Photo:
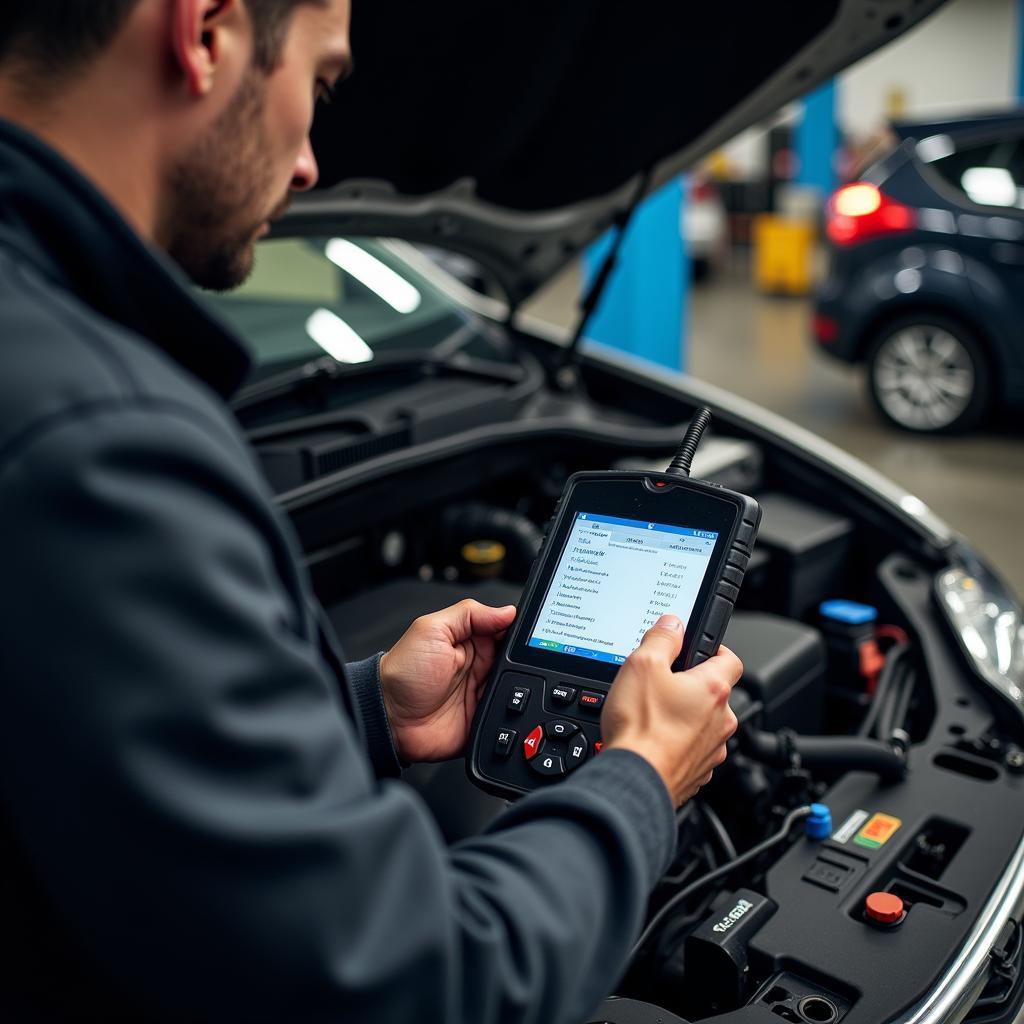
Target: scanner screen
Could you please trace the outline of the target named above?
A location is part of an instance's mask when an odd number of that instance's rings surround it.
[[[647,629],[663,614],[674,613],[687,625],[718,538],[718,532],[583,512],[578,512],[528,642],[529,646],[589,660],[621,664],[638,645]]]

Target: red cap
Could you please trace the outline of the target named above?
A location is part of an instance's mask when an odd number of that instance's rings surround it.
[[[901,898],[891,893],[883,892],[874,892],[866,898],[865,914],[871,920],[884,924],[892,924],[899,920],[904,912],[904,904]]]

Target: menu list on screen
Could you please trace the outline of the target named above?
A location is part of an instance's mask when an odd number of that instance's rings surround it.
[[[664,613],[674,613],[686,624],[691,614],[718,537],[718,532],[588,513],[578,512],[528,643],[530,647],[620,665],[639,644],[646,630]]]

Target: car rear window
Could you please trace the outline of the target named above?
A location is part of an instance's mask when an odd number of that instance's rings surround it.
[[[974,203],[990,207],[1024,209],[1024,142],[1020,139],[1006,137],[958,147],[954,152],[933,161],[930,165],[943,179]]]

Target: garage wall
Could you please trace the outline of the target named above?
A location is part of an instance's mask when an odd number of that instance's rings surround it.
[[[861,138],[878,130],[885,123],[889,92],[897,88],[905,97],[908,116],[944,116],[983,107],[1012,103],[1016,98],[1018,29],[1018,5],[1016,0],[953,0],[923,24],[839,76],[839,120],[845,130]]]
[[[887,122],[891,92],[901,91],[907,117],[951,116],[961,112],[1016,103],[1019,0],[951,0],[940,11],[906,35],[841,74],[838,80],[838,115],[843,131],[859,142],[872,138]],[[724,148],[736,177],[755,178],[765,173],[765,125],[759,125],[741,134]],[[792,111],[780,112],[780,121],[798,116],[799,104],[792,104]]]

